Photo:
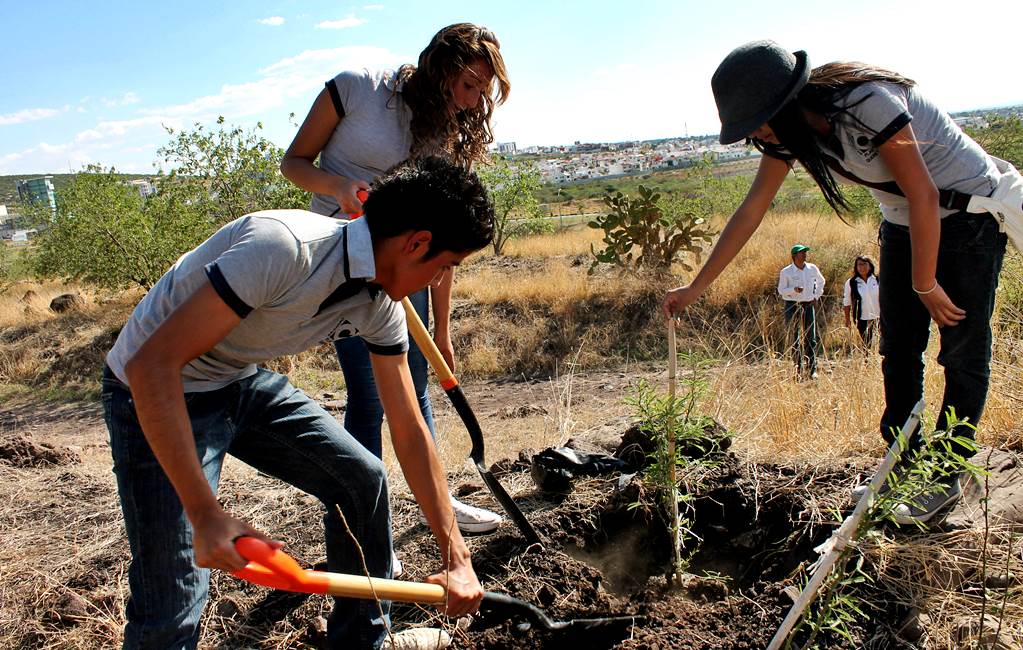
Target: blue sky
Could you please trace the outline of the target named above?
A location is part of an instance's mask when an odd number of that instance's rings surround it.
[[[414,60],[438,28],[457,21],[484,23],[498,35],[512,81],[511,99],[494,113],[496,139],[525,145],[654,138],[716,132],[719,127],[708,81],[718,63],[734,46],[758,38],[772,38],[791,50],[806,49],[813,65],[839,59],[868,61],[913,77],[931,98],[948,111],[1023,103],[1019,26],[1023,24],[1023,2],[1008,0],[994,4],[873,0],[842,3],[783,1],[634,0],[627,2],[536,0],[466,2],[393,0],[370,4],[319,0],[179,0],[163,3],[0,0],[0,24],[4,25],[4,53],[0,76],[0,174],[66,172],[93,163],[141,173],[153,171],[157,148],[169,141],[163,126],[181,128],[225,117],[228,123],[249,127],[261,120],[265,136],[285,148],[302,118],[325,80],[345,69],[393,67]]]

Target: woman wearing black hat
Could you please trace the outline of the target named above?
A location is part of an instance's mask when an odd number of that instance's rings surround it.
[[[1000,175],[992,159],[946,115],[920,94],[912,79],[861,63],[830,63],[811,70],[805,52],[790,53],[771,41],[757,41],[741,46],[727,56],[713,76],[712,87],[722,123],[720,141],[726,144],[746,139],[763,152],[758,173],[742,205],[730,219],[708,259],[691,284],[669,291],[663,305],[669,317],[680,313],[703,293],[756,231],[794,161],[799,161],[820,187],[827,201],[837,213],[848,207],[836,181],[836,174],[868,187],[880,203],[884,217],[879,235],[885,280],[880,289],[881,339],[886,406],[881,422],[881,431],[888,441],[923,394],[923,357],[932,318],[940,327],[941,347],[938,360],[945,368],[945,391],[938,428],[946,430],[948,409],[975,426],[984,408],[990,373],[991,345],[990,319],[1007,238],[992,215],[964,212],[970,195],[990,195]],[[896,518],[899,522],[926,521],[961,494],[958,477],[951,477],[938,488],[897,509]],[[971,428],[957,427],[956,435],[972,436]],[[968,456],[973,452],[959,447],[954,451]]]

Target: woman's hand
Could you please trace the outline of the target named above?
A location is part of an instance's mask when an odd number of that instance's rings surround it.
[[[935,281],[933,289],[924,294],[918,294],[918,298],[923,302],[933,320],[940,326],[954,326],[966,317],[966,312],[954,304],[947,295],[942,287]]]
[[[701,292],[690,285],[686,285],[668,291],[662,305],[663,312],[669,318],[676,318],[682,315],[685,310],[700,297]]]
[[[332,191],[331,193],[337,201],[342,213],[347,214],[362,214],[362,201],[358,198],[357,193],[361,190],[369,191],[369,184],[363,181],[355,180],[340,176],[334,176]]]

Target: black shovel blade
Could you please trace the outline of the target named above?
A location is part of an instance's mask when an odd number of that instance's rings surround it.
[[[529,603],[505,594],[486,592],[481,603],[479,616],[485,626],[498,625],[508,620],[519,622],[516,626],[520,631],[526,631],[533,628],[548,631],[590,631],[595,630],[609,632],[613,630],[624,630],[644,620],[640,616],[623,616],[571,619],[567,621],[554,621],[541,609]]]
[[[472,444],[470,455],[480,475],[487,487],[518,528],[529,544],[541,543],[540,537],[510,496],[491,473],[486,468],[484,462],[484,444],[482,430],[460,386],[456,385],[445,391],[457,413],[468,431]]]

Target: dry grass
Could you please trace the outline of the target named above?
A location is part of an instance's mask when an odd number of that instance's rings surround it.
[[[577,226],[559,232],[553,235],[540,235],[524,237],[511,240],[507,245],[506,254],[511,257],[543,259],[562,256],[589,255],[591,243],[595,247],[599,245],[602,235],[602,231],[584,226]]]
[[[709,306],[721,309],[740,302],[749,294],[773,293],[777,286],[779,270],[791,262],[789,251],[793,244],[801,243],[812,247],[808,259],[819,267],[827,280],[826,295],[841,298],[842,283],[850,276],[852,263],[856,255],[865,253],[878,261],[877,224],[857,221],[848,226],[833,215],[809,213],[770,213],[752,239],[706,293],[706,301]]]

